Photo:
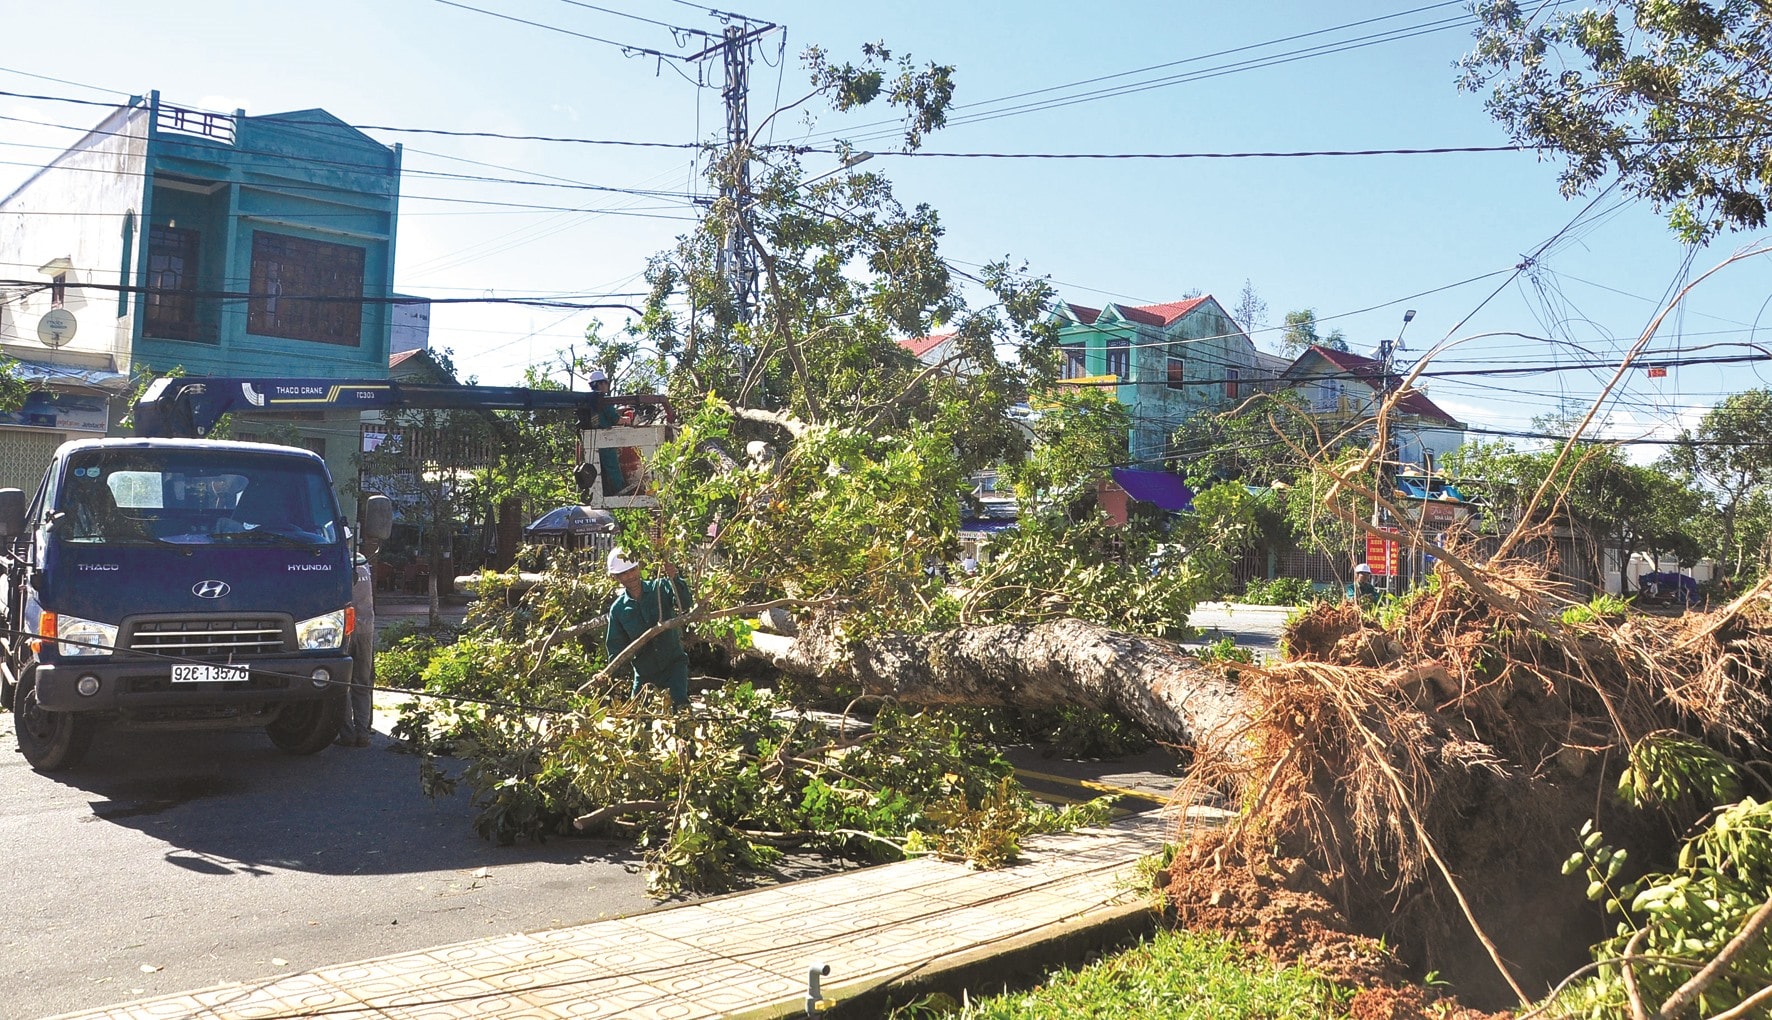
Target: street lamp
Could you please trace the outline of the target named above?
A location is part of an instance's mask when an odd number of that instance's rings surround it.
[[[852,151],[843,156],[840,165],[832,170],[818,176],[801,182],[801,187],[817,182],[852,168],[873,158],[874,154],[869,151]]]
[[[1402,323],[1394,340],[1387,340],[1381,343],[1379,351],[1379,358],[1383,388],[1387,393],[1392,387],[1392,360],[1394,353],[1403,349],[1402,336],[1408,325],[1416,315],[1416,310],[1408,309],[1404,311]]]

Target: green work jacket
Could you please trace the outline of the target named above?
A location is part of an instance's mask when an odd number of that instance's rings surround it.
[[[683,579],[661,578],[642,581],[642,592],[638,598],[631,597],[624,588],[616,597],[609,610],[606,637],[607,652],[611,660],[658,622],[671,619],[686,611],[692,603],[691,589]],[[644,683],[662,682],[672,668],[688,659],[682,643],[681,629],[672,629],[655,636],[631,660],[636,679]]]

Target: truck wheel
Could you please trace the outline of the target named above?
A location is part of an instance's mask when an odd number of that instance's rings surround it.
[[[277,747],[289,753],[301,755],[314,754],[330,745],[338,735],[343,718],[343,701],[344,689],[340,687],[328,692],[325,697],[314,701],[286,703],[274,720],[266,726],[266,732]]]
[[[85,713],[45,711],[38,703],[34,682],[35,664],[30,662],[21,670],[13,700],[15,732],[20,750],[30,765],[39,772],[53,772],[73,767],[84,757],[92,741],[97,720]]]

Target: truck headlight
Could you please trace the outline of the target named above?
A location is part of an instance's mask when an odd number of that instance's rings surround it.
[[[56,649],[62,657],[71,657],[108,655],[113,653],[118,631],[117,626],[61,614],[56,614],[54,634],[60,639]]]
[[[343,646],[347,634],[346,609],[336,611],[298,622],[295,629],[298,646],[301,650],[336,649]]]

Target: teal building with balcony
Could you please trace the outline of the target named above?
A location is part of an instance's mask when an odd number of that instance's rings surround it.
[[[0,202],[0,347],[47,395],[29,421],[0,422],[0,484],[20,484],[23,465],[41,460],[63,439],[118,429],[131,375],[182,370],[188,374],[279,377],[385,378],[389,356],[401,154],[319,109],[260,116],[204,112],[169,104],[152,94],[130,99]],[[340,479],[350,475],[360,440],[355,415],[305,420],[276,433],[324,454]],[[269,424],[241,423],[237,433],[273,430]],[[82,410],[59,415],[52,408],[64,405]]]
[[[1106,387],[1130,413],[1129,453],[1132,464],[1142,467],[1175,467],[1168,463],[1174,430],[1195,414],[1232,406],[1270,384],[1289,361],[1259,352],[1250,338],[1210,294],[1174,302],[1139,306],[1111,303],[1099,309],[1064,302],[1053,312],[1063,359],[1061,378],[1070,384]]]

